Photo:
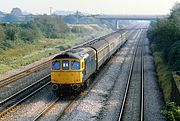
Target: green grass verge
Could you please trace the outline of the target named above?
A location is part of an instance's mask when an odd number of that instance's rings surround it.
[[[153,51],[153,55],[155,63],[157,73],[158,77],[159,83],[163,92],[164,99],[166,103],[164,109],[162,110],[162,114],[164,114],[166,116],[168,121],[179,121],[180,119],[180,107],[175,104],[177,103],[172,102],[171,98],[173,94],[172,92],[173,88],[173,83],[172,85],[173,79],[172,71],[171,69],[169,65],[170,64],[168,64],[163,60],[163,56],[162,52],[156,51],[155,52],[152,44],[151,47]]]
[[[160,52],[154,52],[153,55],[155,62],[156,69],[159,81],[160,84],[162,89],[165,101],[169,101],[171,98],[172,87],[172,83],[171,83],[173,79],[171,71],[168,65],[166,64],[165,63],[163,59],[162,58],[162,53]]]

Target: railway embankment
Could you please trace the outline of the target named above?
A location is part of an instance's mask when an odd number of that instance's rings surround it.
[[[81,43],[94,39],[112,32],[112,30],[105,25],[89,24],[90,25],[80,24],[78,26],[72,25],[68,25],[69,28],[74,31],[69,33],[65,36],[60,38],[41,38],[36,41],[38,42],[30,43],[14,43],[13,47],[6,48],[5,50],[0,50],[0,57],[1,55],[0,62],[0,80],[11,75],[13,75],[16,73],[35,65],[39,62],[40,63],[47,60],[47,59],[50,55],[54,55],[55,53],[59,52],[59,47],[63,50]]]
[[[165,62],[164,61],[162,57],[162,53],[161,52],[157,52],[153,51],[153,55],[156,68],[157,76],[158,76],[159,84],[163,93],[164,101],[166,102],[166,106],[165,106],[163,111],[162,112],[166,115],[169,120],[174,119],[180,119],[178,118],[180,115],[179,108],[180,107],[176,105],[180,105],[179,102],[180,102],[179,97],[180,99],[180,93],[178,89],[178,84],[177,86],[173,77],[172,70],[171,70],[169,65]]]

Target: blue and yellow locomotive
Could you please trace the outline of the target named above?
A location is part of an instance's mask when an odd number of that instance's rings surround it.
[[[126,32],[122,31],[119,31],[100,38],[95,41],[87,46],[83,47],[80,47],[67,51],[56,56],[51,60],[51,82],[53,85],[53,91],[58,95],[62,95],[70,93],[71,94],[77,94],[83,89],[88,86],[89,81],[88,83],[90,77],[107,61],[118,48],[120,48],[121,45],[125,43],[126,39],[125,38]]]

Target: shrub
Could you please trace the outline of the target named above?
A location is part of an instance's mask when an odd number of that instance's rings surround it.
[[[168,51],[169,49],[168,56],[168,61],[171,66],[172,64],[173,71],[177,71],[180,70],[180,40],[175,42],[169,47]]]
[[[173,102],[169,102],[167,103],[166,104],[166,105],[162,111],[163,114],[166,115],[166,116],[168,120],[169,121],[180,121],[180,107],[178,106]]]
[[[0,42],[4,40],[5,38],[5,34],[3,29],[0,25]]]

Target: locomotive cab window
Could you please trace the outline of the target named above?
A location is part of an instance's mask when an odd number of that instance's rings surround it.
[[[67,60],[63,60],[62,63],[62,69],[64,70],[68,70],[69,68],[69,61]]]
[[[59,61],[56,61],[52,62],[52,70],[60,70],[60,62]]]
[[[79,70],[80,68],[80,62],[74,61],[72,61],[71,64],[71,69],[74,70]]]

